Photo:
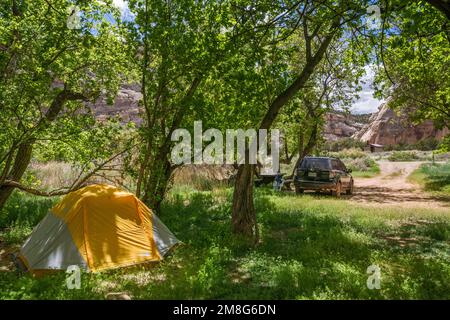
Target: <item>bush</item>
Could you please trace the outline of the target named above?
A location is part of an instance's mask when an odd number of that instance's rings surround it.
[[[386,151],[404,151],[409,150],[430,151],[435,150],[437,149],[439,145],[439,141],[435,138],[434,137],[430,137],[425,139],[421,140],[414,144],[402,143],[391,145],[387,145],[382,148]]]
[[[1,231],[0,232],[0,238],[1,236],[3,242],[8,245],[15,244],[20,244],[31,234],[33,227],[27,224],[21,225],[17,223],[14,223],[14,224],[7,228]]]
[[[394,151],[388,158],[389,161],[414,161],[419,160],[419,157],[416,152],[410,151]]]
[[[363,151],[359,149],[355,148],[351,148],[349,149],[345,149],[341,151],[337,152],[330,152],[328,156],[333,157],[341,159],[355,159],[362,158],[366,157],[366,153]]]
[[[447,135],[440,143],[438,147],[438,151],[439,153],[443,153],[450,152],[450,135]]]
[[[428,138],[427,138],[420,141],[415,144],[416,149],[422,151],[431,151],[437,149],[439,142],[436,138],[432,137]]]
[[[325,143],[323,147],[325,151],[337,152],[344,149],[353,149],[353,148],[357,149],[364,150],[366,143],[356,139],[350,138],[344,138],[346,139],[342,139],[335,141],[330,141]]]
[[[347,168],[353,170],[351,171],[369,172],[371,171],[378,172],[379,170],[378,164],[373,159],[368,156],[363,157],[365,158],[347,159],[345,159],[344,162]]]

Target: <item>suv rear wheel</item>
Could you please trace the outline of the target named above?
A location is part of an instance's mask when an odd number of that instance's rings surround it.
[[[341,194],[342,186],[340,181],[338,182],[337,182],[335,190],[333,190],[332,194],[338,198],[340,198]]]
[[[348,195],[352,195],[353,193],[354,187],[354,183],[353,178],[350,183],[350,185],[348,189],[346,190],[346,194]]]

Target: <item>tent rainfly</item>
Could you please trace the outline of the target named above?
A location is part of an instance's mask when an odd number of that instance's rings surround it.
[[[18,257],[28,270],[33,273],[40,273],[50,270],[65,270],[72,265],[76,265],[85,270],[92,272],[153,261],[160,261],[167,252],[179,241],[148,207],[133,194],[109,185],[91,185],[70,193],[58,204],[54,207],[34,229],[31,235],[22,246]]]

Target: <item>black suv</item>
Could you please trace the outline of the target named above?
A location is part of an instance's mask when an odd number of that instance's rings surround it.
[[[296,171],[294,179],[295,190],[297,194],[302,193],[306,190],[327,191],[331,191],[334,196],[340,197],[342,191],[346,191],[347,194],[352,194],[354,183],[352,176],[350,174],[352,169],[347,169],[340,159],[335,158],[323,157],[305,157],[300,164]]]

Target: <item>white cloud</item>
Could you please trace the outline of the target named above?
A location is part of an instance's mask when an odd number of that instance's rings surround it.
[[[120,9],[122,13],[126,11],[128,9],[128,5],[126,1],[124,0],[113,0],[113,5]]]
[[[353,104],[350,108],[351,112],[356,114],[371,113],[378,111],[378,107],[385,101],[373,98],[373,90],[369,90],[367,91],[363,91],[359,94],[360,98],[356,101]]]
[[[350,108],[350,112],[358,114],[367,113],[372,113],[378,111],[378,107],[384,102],[384,100],[380,100],[373,97],[374,90],[372,85],[374,78],[374,72],[371,65],[365,66],[366,74],[362,77],[362,81],[366,82],[362,86],[362,90],[359,94],[360,98],[354,102]]]
[[[121,12],[122,19],[126,21],[130,21],[134,20],[135,16],[130,10],[128,5],[128,1],[126,0],[113,0],[113,5],[118,8]]]

